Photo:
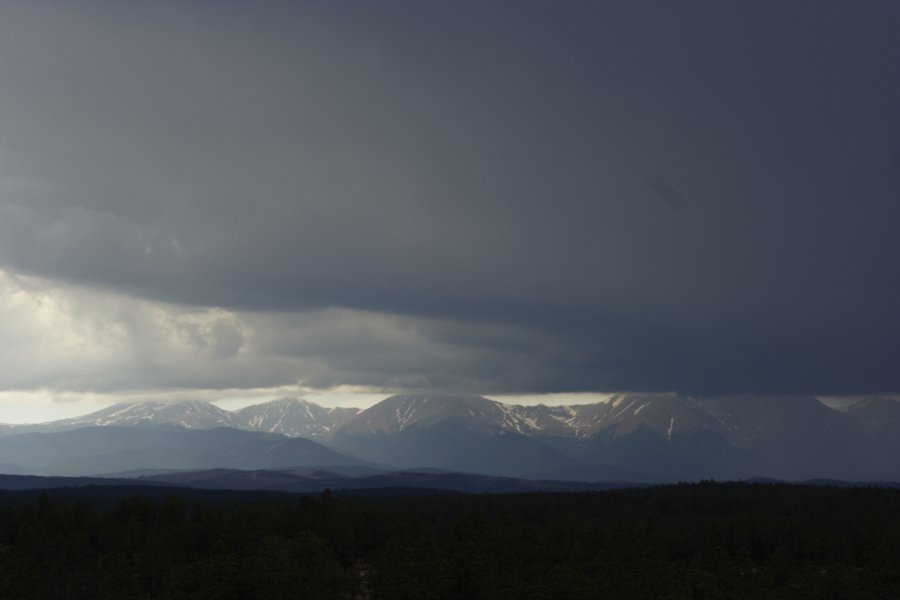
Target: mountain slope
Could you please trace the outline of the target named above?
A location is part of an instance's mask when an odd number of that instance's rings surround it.
[[[119,403],[83,416],[36,424],[18,425],[6,425],[0,433],[8,435],[32,432],[58,432],[87,427],[161,427],[193,429],[208,429],[220,427],[236,427],[232,413],[207,402],[197,401],[163,402],[148,401],[133,403]]]
[[[752,396],[720,398],[696,398],[671,394],[621,394],[599,403],[573,406],[509,406],[479,396],[445,396],[432,394],[394,396],[360,413],[337,430],[330,444],[349,452],[405,467],[439,467],[469,472],[527,477],[593,480],[616,477],[617,472],[638,481],[658,480],[737,479],[763,475],[789,480],[832,478],[848,480],[900,480],[900,403],[872,400],[848,411],[835,411],[813,397]]]
[[[104,426],[49,433],[26,433],[0,438],[0,454],[7,466],[14,465],[9,471],[25,474],[60,475],[93,475],[150,469],[174,470],[219,468],[258,469],[344,465],[357,465],[365,462],[305,439],[225,428],[202,430],[173,430],[146,428],[127,428]]]
[[[83,417],[68,419],[56,422],[59,428],[73,428],[103,426],[131,427],[145,425],[174,425],[188,429],[207,429],[234,426],[232,413],[207,402],[195,401],[184,401],[180,402],[156,402],[120,403]]]
[[[474,395],[410,394],[390,397],[359,413],[341,428],[341,433],[351,435],[396,434],[407,430],[431,426],[452,419],[468,430],[485,434],[497,434],[502,431],[525,434],[536,433],[539,429],[517,414],[514,407]]]
[[[643,428],[664,432],[667,439],[691,431],[710,431],[720,435],[727,435],[727,430],[717,418],[689,398],[670,394],[617,394],[604,402],[560,408],[567,410],[569,418],[559,418],[551,413],[551,418],[556,418],[564,426],[560,434],[578,438],[588,438],[602,434],[618,438]],[[526,412],[531,408],[549,408],[545,407],[516,407],[521,412]],[[541,434],[561,435],[545,428]]]
[[[198,468],[215,467],[268,468],[272,463],[240,456],[239,449],[188,446],[170,441],[143,448],[148,456],[136,456],[134,447],[111,444],[103,432],[83,438],[81,449],[49,442],[45,448],[32,447],[25,459],[1,442],[29,429],[60,433],[84,426],[100,429],[128,427],[135,444],[147,431],[196,432],[226,426],[256,433],[275,432],[293,437],[273,436],[282,440],[310,438],[363,458],[396,468],[435,468],[497,476],[551,479],[658,481],[744,478],[762,476],[786,479],[900,480],[900,403],[887,398],[870,398],[837,410],[812,397],[742,396],[723,398],[702,398],[668,394],[621,394],[594,404],[567,406],[514,406],[480,396],[429,394],[392,396],[365,410],[326,408],[302,400],[284,399],[229,412],[203,402],[119,404],[83,417],[30,426],[5,426],[6,437],[0,438],[0,472],[96,473],[154,468]],[[275,458],[281,451],[277,445],[260,449],[248,441],[250,454],[259,450]],[[286,465],[311,464],[288,453]],[[88,457],[103,467],[90,468]],[[96,444],[94,455],[84,454]]]
[[[286,398],[246,407],[233,412],[222,409],[208,402],[194,401],[120,403],[83,416],[44,423],[23,425],[0,425],[0,435],[7,435],[30,432],[56,432],[85,427],[113,426],[118,427],[162,427],[192,429],[209,429],[221,427],[230,427],[250,431],[266,432],[311,439],[327,439],[333,430],[360,412],[355,408],[328,408],[300,399]]]
[[[900,428],[900,402],[880,397],[869,397],[847,407],[845,411],[848,415],[861,420],[867,424],[879,429],[889,429],[896,433]]]
[[[579,461],[552,448],[535,436],[540,430],[534,422],[516,412],[516,408],[478,396],[427,395],[402,395],[389,398],[361,412],[336,431],[330,443],[333,447],[380,462],[404,468],[432,467],[479,474],[537,478],[577,466]]]
[[[246,407],[231,413],[232,421],[236,427],[244,430],[277,433],[292,437],[301,437],[314,440],[329,439],[335,430],[360,412],[357,408],[324,407],[302,399],[286,398]]]
[[[708,478],[733,478],[747,461],[747,453],[738,445],[725,424],[713,414],[690,398],[671,394],[621,394],[601,403],[569,407],[572,415],[565,421],[568,429],[552,435],[539,435],[540,439],[560,452],[589,465],[601,465],[643,475],[644,480],[672,481]]]

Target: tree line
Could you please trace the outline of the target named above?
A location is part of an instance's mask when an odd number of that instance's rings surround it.
[[[691,599],[714,598],[882,598],[894,596],[900,580],[900,490],[705,482],[603,492],[491,495],[389,493],[377,495],[220,495],[214,492],[139,492],[110,500],[111,491],[101,488],[0,496],[0,598],[159,598],[285,598],[334,599],[357,597],[363,585],[374,599],[633,598]]]

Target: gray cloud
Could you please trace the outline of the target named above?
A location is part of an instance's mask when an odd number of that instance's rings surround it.
[[[629,389],[731,392],[769,391],[835,393],[895,392],[900,378],[889,357],[900,355],[900,246],[896,232],[900,178],[890,163],[900,125],[895,3],[691,3],[683,4],[403,3],[224,3],[214,11],[200,3],[9,3],[0,8],[0,268],[174,305],[223,308],[234,316],[213,324],[182,323],[178,335],[191,347],[182,372],[166,362],[153,378],[150,359],[114,378],[117,386],[172,380],[195,386],[281,384],[306,377],[313,386],[370,385],[423,376],[436,386],[493,391]],[[214,367],[227,360],[242,360],[239,370]]]
[[[646,183],[651,192],[664,204],[674,210],[680,210],[687,202],[683,194],[671,185],[665,178],[658,174],[654,173],[649,173],[646,178]]]

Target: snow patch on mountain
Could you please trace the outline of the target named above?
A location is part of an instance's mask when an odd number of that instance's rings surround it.
[[[237,427],[247,430],[282,434],[291,437],[300,437],[318,440],[328,439],[335,429],[359,413],[359,409],[349,408],[324,407],[303,399],[291,398],[285,398],[278,400],[246,407],[234,412],[234,420]]]

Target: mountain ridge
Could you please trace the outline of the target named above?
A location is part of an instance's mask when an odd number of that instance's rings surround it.
[[[649,482],[763,476],[784,479],[900,480],[900,403],[875,397],[841,409],[831,408],[812,396],[738,396],[722,398],[691,397],[674,394],[617,394],[599,403],[563,406],[505,404],[482,396],[423,393],[393,395],[364,410],[323,407],[303,399],[285,398],[229,411],[201,402],[119,404],[82,417],[8,430],[0,441],[29,431],[60,432],[81,428],[114,426],[152,430],[197,431],[226,427],[239,431],[316,441],[332,449],[374,463],[395,468],[426,468],[535,479],[622,480]],[[10,454],[4,453],[0,470],[15,471],[19,466]],[[153,467],[140,462],[135,468]]]

